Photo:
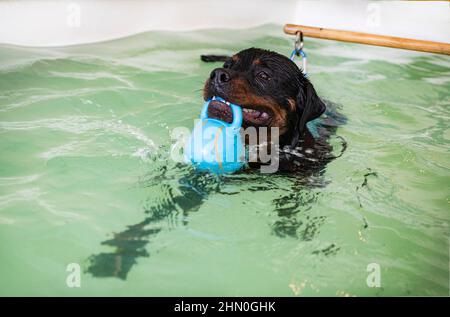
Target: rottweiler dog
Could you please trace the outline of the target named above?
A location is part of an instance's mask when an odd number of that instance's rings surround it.
[[[311,168],[319,162],[323,164],[323,160],[328,160],[331,149],[324,140],[330,133],[314,137],[307,127],[307,123],[321,116],[326,110],[326,105],[318,96],[313,86],[296,64],[287,57],[272,51],[256,48],[248,48],[228,58],[221,56],[202,56],[202,60],[207,62],[225,60],[223,66],[212,71],[203,88],[203,96],[206,101],[214,96],[218,96],[229,102],[239,105],[243,108],[243,128],[252,127],[266,127],[270,137],[270,128],[277,127],[279,132],[280,160],[280,171],[290,171],[307,168]],[[232,122],[232,115],[229,105],[214,99],[210,104],[208,116],[228,122]]]
[[[232,195],[226,189],[229,184],[242,187],[242,191],[276,190],[269,181],[267,187],[262,184],[267,178],[284,177],[283,172],[288,172],[290,178],[294,178],[292,188],[282,188],[285,194],[272,202],[273,208],[279,219],[272,224],[273,232],[280,237],[293,237],[304,240],[312,240],[324,220],[322,216],[311,216],[306,212],[317,199],[316,194],[308,189],[327,185],[321,176],[324,172],[327,163],[338,156],[332,154],[333,147],[329,143],[330,137],[334,135],[338,126],[345,123],[346,119],[338,112],[335,104],[320,99],[311,83],[297,66],[289,58],[271,51],[253,48],[242,51],[231,57],[207,55],[202,57],[202,61],[211,62],[224,61],[223,66],[212,71],[204,86],[203,96],[206,101],[216,95],[243,107],[244,127],[275,127],[279,129],[280,160],[279,169],[280,175],[262,175],[251,168],[232,177],[216,180],[202,173],[195,173],[191,169],[184,171],[187,167],[176,167],[183,176],[175,182],[165,159],[161,161],[160,167],[156,162],[155,171],[149,173],[148,179],[142,181],[142,185],[153,191],[167,193],[144,208],[146,217],[141,221],[129,226],[101,243],[114,249],[89,256],[87,271],[97,277],[117,277],[124,280],[139,257],[147,257],[151,254],[147,246],[152,237],[161,231],[168,219],[174,219],[182,211],[183,225],[186,225],[189,214],[198,210],[211,194]],[[212,101],[209,108],[209,116],[231,122],[232,116],[229,106],[218,101]],[[346,143],[342,138],[341,155],[346,147]],[[331,253],[335,248],[334,244],[324,250]]]

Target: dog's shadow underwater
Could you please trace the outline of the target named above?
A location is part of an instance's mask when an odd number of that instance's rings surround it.
[[[125,280],[132,268],[140,257],[148,257],[153,254],[148,245],[151,244],[151,238],[166,228],[164,224],[169,220],[172,224],[187,226],[189,214],[198,210],[211,195],[245,195],[245,191],[273,191],[277,185],[269,180],[273,177],[287,177],[292,180],[289,188],[282,188],[283,194],[271,201],[271,207],[276,215],[276,220],[271,224],[273,233],[280,238],[293,238],[305,241],[313,240],[326,218],[322,216],[314,216],[312,211],[315,203],[320,196],[320,189],[328,183],[324,176],[328,163],[342,155],[347,146],[345,140],[336,134],[337,128],[346,123],[346,118],[340,112],[335,103],[325,101],[327,108],[325,115],[309,123],[304,145],[298,153],[279,153],[288,163],[279,164],[295,164],[297,167],[294,173],[280,172],[273,174],[261,174],[258,170],[252,169],[244,170],[232,175],[218,177],[210,174],[197,172],[191,167],[181,164],[170,165],[157,163],[158,158],[155,158],[155,168],[139,184],[156,192],[163,192],[163,197],[155,199],[144,207],[145,217],[141,222],[127,226],[123,231],[113,234],[111,239],[105,240],[101,244],[112,248],[111,252],[104,252],[90,256],[87,262],[86,271],[96,277],[115,277]],[[339,248],[333,244],[326,248],[315,252],[327,255],[337,252]],[[240,188],[238,193],[227,188]],[[179,169],[175,174],[172,169]]]

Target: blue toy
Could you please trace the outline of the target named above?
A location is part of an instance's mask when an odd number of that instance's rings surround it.
[[[245,151],[240,134],[243,119],[242,110],[240,106],[230,103],[219,97],[215,97],[205,102],[201,112],[200,121],[195,125],[185,152],[186,159],[189,161],[199,170],[212,172],[217,174],[232,173],[242,168],[245,163]],[[216,100],[226,104],[232,109],[233,121],[229,123],[216,119],[208,118],[208,106],[212,100]]]

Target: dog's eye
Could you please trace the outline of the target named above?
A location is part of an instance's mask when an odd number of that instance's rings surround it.
[[[230,69],[232,67],[232,63],[230,62],[225,62],[223,66],[223,68]]]
[[[265,80],[269,80],[270,78],[270,77],[266,72],[262,71],[258,73],[257,76],[259,78]]]

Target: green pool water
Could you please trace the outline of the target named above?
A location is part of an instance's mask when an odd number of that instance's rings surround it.
[[[185,33],[150,32],[108,42],[61,48],[28,48],[0,45],[0,295],[107,295],[306,296],[323,295],[338,296],[449,295],[450,129],[450,57],[308,39],[304,45],[309,57],[310,78],[321,97],[340,105],[348,121],[335,132],[349,144],[343,156],[328,164],[323,174],[309,176],[309,183],[296,176],[241,173],[220,178],[195,173],[189,167],[178,165],[169,158],[171,129],[182,126],[191,128],[202,106],[201,90],[204,80],[216,65],[201,63],[200,54],[230,54],[251,46],[266,48],[289,55],[293,39],[283,34],[281,26],[271,25],[236,31],[206,30]],[[69,287],[67,266],[72,263],[81,265],[80,287]],[[373,288],[374,274],[381,279]],[[323,186],[308,186],[315,181]]]

